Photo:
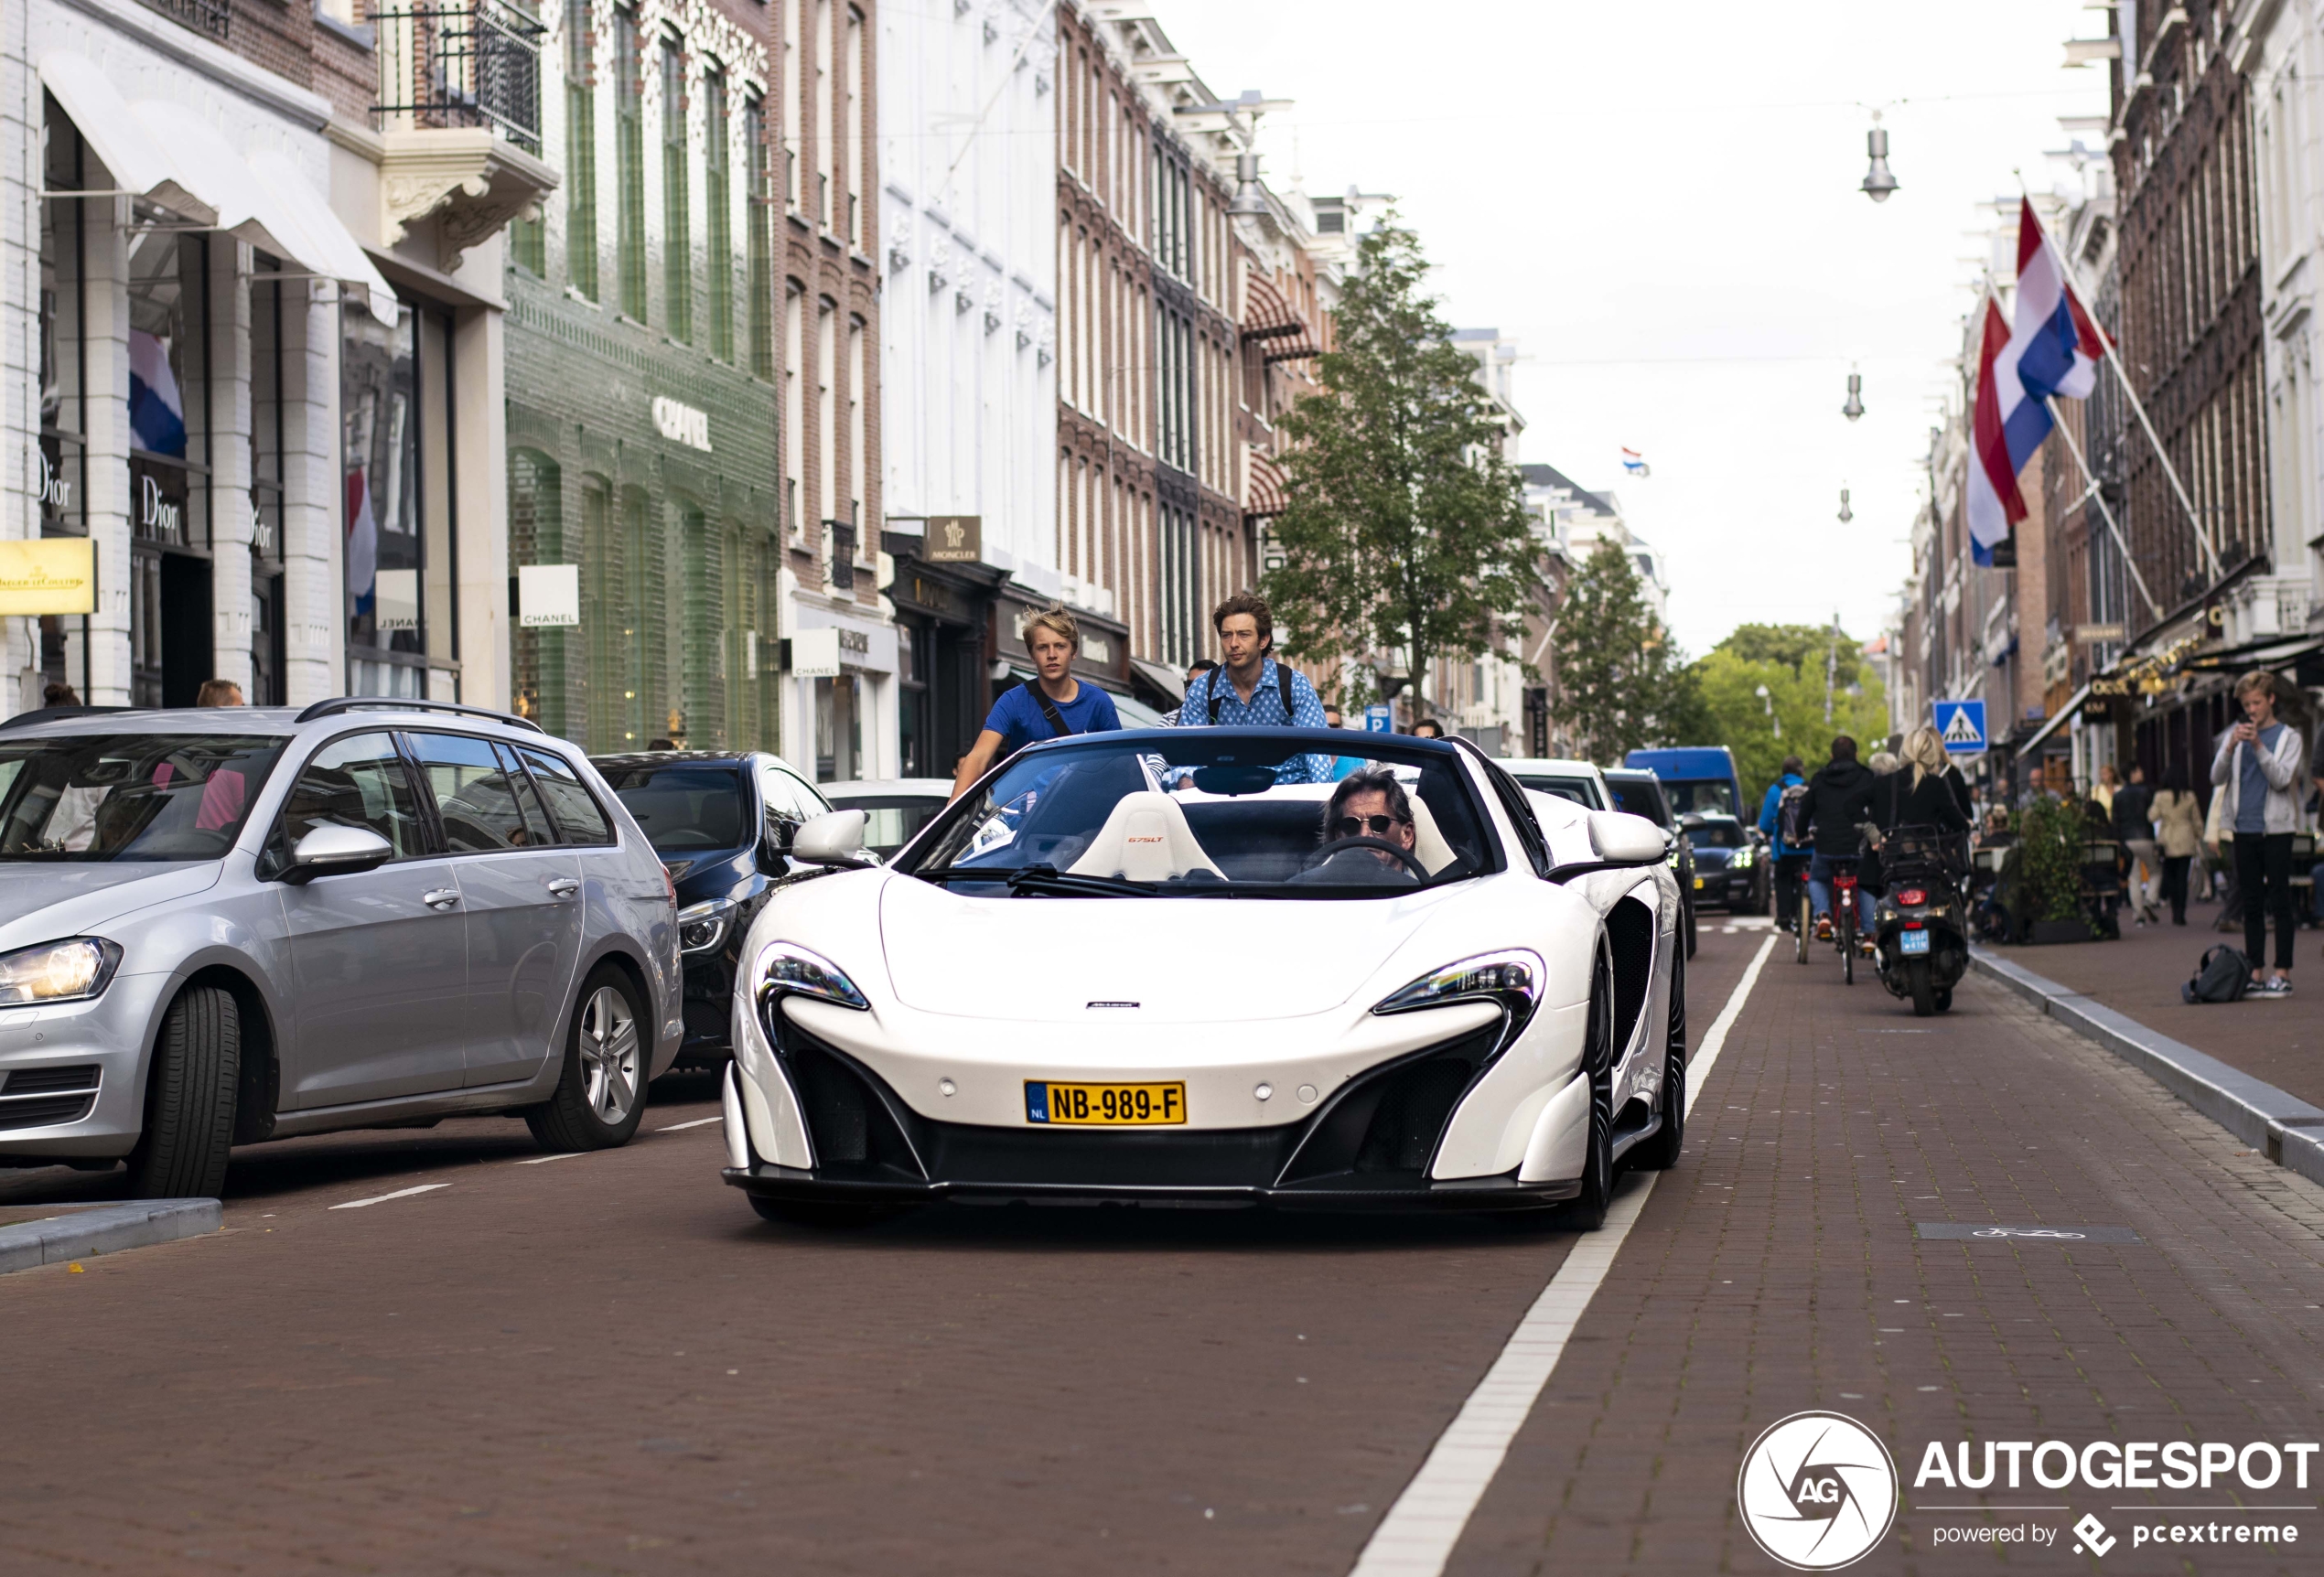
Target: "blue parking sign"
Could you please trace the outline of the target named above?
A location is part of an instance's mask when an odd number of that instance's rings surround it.
[[[1393,732],[1392,709],[1386,704],[1375,703],[1367,706],[1364,716],[1364,731],[1370,733],[1389,734]]]
[[[1968,755],[1982,753],[1987,748],[1985,702],[1980,699],[1940,700],[1931,702],[1932,724],[1949,754]]]

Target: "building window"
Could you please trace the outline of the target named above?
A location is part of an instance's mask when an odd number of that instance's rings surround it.
[[[803,59],[801,47],[801,10],[810,0],[786,0],[780,10],[790,23],[781,40],[782,88],[782,164],[783,200],[793,212],[800,208],[801,146],[803,120]]]
[[[566,14],[566,163],[564,181],[567,282],[574,290],[592,302],[598,298],[597,216],[595,175],[595,61],[589,0],[568,0]]]
[[[620,312],[641,323],[647,319],[646,245],[643,180],[642,68],[638,21],[635,12],[621,9],[615,14],[618,218],[617,243]]]
[[[705,200],[707,235],[705,259],[711,352],[721,360],[732,361],[735,358],[732,282],[736,260],[733,253],[728,168],[729,129],[725,76],[714,69],[705,75]]]
[[[826,553],[831,525],[836,521],[838,467],[836,388],[838,341],[835,303],[827,297],[819,298],[816,327],[817,402],[816,407],[818,477],[816,488],[817,518],[823,522]]]
[[[835,129],[833,104],[833,18],[830,0],[813,0],[814,94],[817,110],[822,119],[815,140],[816,188],[812,198],[814,221],[827,231],[832,223],[833,153]]]
[[[692,265],[693,252],[690,215],[691,170],[687,154],[687,118],[683,56],[675,39],[664,39],[662,49],[662,112],[664,211],[662,246],[665,272],[665,317],[669,334],[683,344],[693,342]]]
[[[851,5],[845,13],[845,35],[844,46],[845,95],[840,107],[844,119],[841,134],[845,152],[845,235],[849,244],[862,247],[861,202],[863,185],[864,16]]]
[[[771,382],[776,379],[774,339],[771,227],[772,191],[762,102],[755,96],[745,101],[744,127],[748,169],[746,220],[748,229],[748,330],[751,370],[755,376]]]
[[[679,744],[702,748],[727,747],[724,713],[725,686],[721,646],[723,559],[720,538],[700,509],[690,504],[681,510],[682,605],[682,715],[671,736]]]
[[[534,449],[513,447],[509,452],[509,544],[513,565],[568,563],[563,527],[562,472],[554,460]],[[520,628],[511,630],[513,709],[554,735],[578,738],[574,726],[582,720],[572,715],[571,655],[578,632],[556,628]]]
[[[781,438],[783,456],[783,487],[781,505],[785,527],[793,542],[805,542],[804,498],[802,491],[805,417],[803,382],[804,357],[803,286],[797,280],[787,281],[784,297],[784,336],[781,369],[782,394]]]
[[[426,558],[423,525],[423,473],[421,318],[410,305],[401,305],[394,327],[383,325],[365,309],[350,306],[342,311],[341,384],[345,513],[346,619],[350,694],[425,695]]]
[[[868,471],[866,417],[871,375],[868,335],[864,318],[850,316],[847,333],[848,379],[848,473],[849,489],[846,519],[852,527],[864,520]]]

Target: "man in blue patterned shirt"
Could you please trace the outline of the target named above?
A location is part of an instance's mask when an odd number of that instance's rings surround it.
[[[1224,666],[1209,670],[1199,684],[1190,685],[1177,719],[1177,726],[1291,726],[1321,730],[1328,727],[1324,708],[1310,681],[1286,664],[1279,664],[1268,655],[1274,644],[1271,611],[1264,599],[1247,592],[1227,597],[1213,611],[1212,621],[1224,660]],[[1280,783],[1321,783],[1334,780],[1332,754],[1291,756],[1275,769]]]

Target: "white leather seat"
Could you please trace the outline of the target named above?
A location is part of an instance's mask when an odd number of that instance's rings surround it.
[[[1415,826],[1415,841],[1412,854],[1433,876],[1452,864],[1458,856],[1439,830],[1426,803],[1415,792],[1408,795]]]
[[[1072,874],[1116,876],[1137,881],[1164,881],[1200,869],[1224,879],[1224,874],[1210,859],[1190,830],[1181,808],[1165,792],[1147,790],[1124,795],[1086,850],[1068,869]]]

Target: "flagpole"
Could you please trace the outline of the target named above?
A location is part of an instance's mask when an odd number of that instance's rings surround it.
[[[2188,518],[2198,542],[2208,560],[2214,581],[2223,577],[2223,567],[2217,551],[2130,381],[2114,347],[2112,337],[2100,326],[2097,335],[2103,361],[2112,366],[2125,396],[2133,410]],[[2060,288],[2078,298],[2073,269],[2037,214],[2036,229],[2060,270]],[[2029,205],[2029,198],[2020,171],[2013,170],[2020,183],[2021,198]],[[2130,550],[2124,548],[2126,559]]]
[[[2157,622],[2165,614],[2143,581],[2124,536],[2082,451],[2057,410],[2053,399],[2045,394],[2043,402],[2052,417],[2053,426],[2072,455],[2087,484],[2086,498],[2096,503],[2103,519],[2123,554],[2125,566],[2141,596]]]

